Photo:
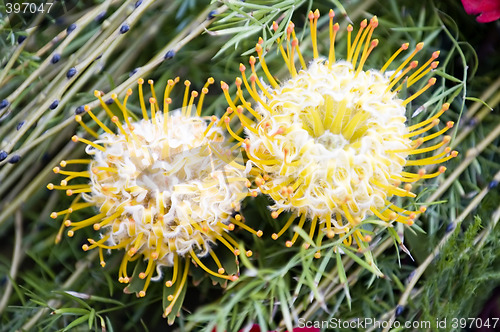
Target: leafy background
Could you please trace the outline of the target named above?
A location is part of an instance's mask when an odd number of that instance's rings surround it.
[[[459,1],[357,1],[296,0],[202,1],[148,1],[68,1],[68,11],[44,16],[20,16],[9,21],[5,13],[5,1],[0,1],[0,100],[6,99],[11,106],[0,108],[0,149],[8,154],[0,163],[0,330],[78,330],[136,331],[175,330],[236,331],[257,322],[264,329],[292,329],[300,318],[312,321],[327,321],[331,318],[352,319],[370,317],[379,320],[417,321],[469,317],[499,317],[499,221],[500,216],[498,184],[499,179],[500,22],[480,24],[465,13]],[[440,66],[435,73],[438,81],[433,92],[417,100],[423,104],[436,97],[453,102],[443,121],[455,120],[452,145],[461,155],[448,163],[446,175],[425,183],[416,202],[401,202],[405,205],[434,202],[411,229],[396,228],[411,256],[395,243],[388,232],[379,232],[372,243],[372,251],[385,278],[376,278],[357,256],[347,251],[343,256],[333,250],[334,242],[324,245],[322,259],[313,259],[314,245],[308,251],[299,245],[289,248],[267,236],[279,228],[266,211],[266,198],[246,199],[243,213],[251,225],[265,232],[260,240],[241,232],[238,236],[245,247],[254,250],[254,257],[240,259],[241,279],[225,288],[214,286],[209,278],[202,278],[196,287],[190,283],[183,308],[172,327],[161,316],[162,284],[151,285],[145,298],[123,293],[116,276],[121,255],[115,252],[107,258],[107,267],[101,268],[94,252],[84,253],[80,247],[93,232],[84,230],[55,244],[60,224],[49,217],[50,211],[61,210],[70,204],[69,198],[44,187],[55,178],[51,170],[60,160],[81,155],[84,148],[69,141],[78,128],[74,120],[75,108],[87,103],[97,106],[92,93],[96,89],[121,95],[141,77],[154,79],[161,90],[169,78],[191,79],[194,89],[200,90],[207,78],[212,76],[217,80],[207,97],[203,114],[222,114],[225,107],[218,81],[234,82],[240,62],[246,63],[259,36],[263,36],[268,48],[276,41],[269,28],[273,20],[294,20],[302,45],[307,45],[309,35],[301,33],[308,10],[316,8],[325,16],[330,8],[334,8],[342,28],[351,20],[357,26],[362,19],[377,15],[380,23],[376,33],[381,42],[370,58],[368,66],[379,67],[404,42],[426,41],[425,54],[441,49]],[[268,62],[278,78],[286,78],[286,69],[275,52],[269,51]],[[320,41],[327,39],[327,19],[320,21]],[[341,36],[337,55],[345,51]],[[91,212],[85,211],[80,215],[87,218]],[[71,67],[76,69],[75,75],[69,75]],[[420,105],[414,104],[408,116]]]

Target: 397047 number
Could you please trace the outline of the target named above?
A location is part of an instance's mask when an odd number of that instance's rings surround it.
[[[14,3],[6,2],[5,5],[6,13],[9,14],[13,13],[18,14],[27,14],[46,13],[44,12],[50,13],[53,4],[54,3],[50,2],[39,4],[28,2],[24,2],[20,3],[18,2]]]
[[[470,329],[475,328],[479,328],[477,329],[484,327],[496,329],[500,319],[498,318],[488,318],[484,320],[480,318],[453,318],[451,324],[452,322],[452,328],[454,329],[461,328],[461,329],[468,328]]]

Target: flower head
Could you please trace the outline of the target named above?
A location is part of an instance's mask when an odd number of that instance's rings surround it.
[[[120,114],[115,114],[103,99],[101,91],[94,92],[116,129],[116,133],[112,130],[92,112],[88,105],[84,109],[103,132],[99,134],[83,121],[84,114],[76,114],[75,119],[95,140],[88,140],[80,136],[73,136],[73,141],[85,143],[88,159],[64,160],[53,172],[67,176],[59,186],[50,183],[47,188],[65,190],[68,196],[77,196],[68,209],[50,214],[54,218],[64,214],[63,225],[70,229],[67,233],[70,237],[79,229],[90,226],[102,234],[99,240],[90,239],[82,248],[86,251],[98,247],[102,267],[104,263],[103,249],[122,249],[126,251],[119,269],[119,282],[129,283],[128,263],[142,256],[148,263],[146,269],[137,276],[145,281],[142,289],[137,294],[143,297],[156,270],[160,279],[162,273],[160,267],[164,266],[173,267],[173,277],[164,284],[175,289],[168,299],[170,303],[165,309],[165,315],[169,314],[184,289],[191,260],[213,276],[230,280],[238,279],[236,275],[227,275],[217,256],[212,249],[217,241],[222,243],[235,254],[239,255],[238,244],[228,233],[237,224],[256,234],[262,234],[247,227],[239,214],[233,216],[233,212],[239,210],[240,202],[247,194],[244,167],[236,162],[231,149],[225,142],[223,127],[216,117],[207,118],[200,115],[202,103],[208,87],[214,80],[210,78],[202,91],[195,116],[191,116],[198,93],[194,91],[189,93],[190,81],[185,81],[185,94],[182,108],[169,113],[170,92],[179,79],[167,81],[162,112],[156,98],[153,83],[149,81],[152,92],[149,115],[146,108],[142,88],[145,80],[139,79],[139,94],[143,120],[133,121],[126,101],[133,91],[129,89],[122,104],[115,95],[110,96]],[[70,212],[93,206],[99,210],[96,215],[85,220],[75,221],[69,219]],[[210,255],[219,269],[213,271],[199,258]],[[88,169],[83,171],[69,171],[64,169],[71,164],[83,164]],[[69,185],[69,181],[77,178],[87,178],[86,183]]]
[[[377,17],[362,21],[354,40],[352,34],[353,28],[350,24],[347,29],[347,56],[341,60],[336,60],[335,39],[340,25],[334,22],[334,11],[329,14],[330,49],[327,57],[320,57],[317,42],[317,25],[319,11],[309,13],[313,54],[313,59],[307,66],[301,52],[292,22],[287,28],[285,40],[279,42],[279,49],[291,77],[280,84],[271,73],[265,61],[262,38],[255,48],[267,83],[256,74],[256,57],[250,57],[250,75],[247,79],[246,67],[240,63],[241,78],[236,78],[237,96],[241,105],[237,106],[229,94],[227,84],[223,82],[222,87],[231,110],[241,113],[245,109],[254,117],[254,121],[240,115],[241,124],[245,127],[246,138],[234,137],[244,142],[249,167],[257,188],[272,199],[272,217],[277,218],[283,211],[290,211],[291,215],[280,231],[272,236],[276,240],[298,219],[298,227],[305,227],[306,221],[310,220],[309,235],[312,239],[318,229],[328,237],[347,236],[344,243],[348,245],[355,241],[360,248],[371,239],[371,233],[359,226],[368,216],[374,216],[388,223],[395,221],[411,225],[417,214],[424,212],[425,206],[415,211],[407,211],[390,202],[390,196],[413,197],[411,182],[434,177],[444,172],[444,167],[428,175],[423,167],[415,173],[403,170],[405,166],[438,165],[457,155],[447,147],[439,154],[426,158],[408,160],[410,156],[423,154],[439,149],[451,140],[448,135],[432,146],[419,148],[424,142],[432,141],[454,126],[450,121],[442,130],[429,134],[431,128],[438,126],[441,114],[450,106],[445,103],[436,114],[420,123],[408,127],[405,115],[408,104],[437,82],[432,77],[420,88],[414,91],[414,86],[438,65],[436,51],[422,66],[412,59],[424,47],[421,42],[391,74],[386,71],[402,51],[408,50],[410,44],[403,44],[380,70],[364,68],[365,61],[378,44],[378,39],[370,39],[378,23]],[[243,97],[243,85],[254,101],[253,105]],[[291,246],[299,236],[297,231],[286,245]],[[402,97],[403,88],[411,92],[410,96]],[[278,25],[274,22],[272,27],[277,31]],[[297,70],[297,61],[303,69]],[[319,245],[323,236],[317,236]]]

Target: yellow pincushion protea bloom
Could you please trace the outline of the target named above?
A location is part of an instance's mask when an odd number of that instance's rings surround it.
[[[100,92],[96,90],[95,95],[117,129],[116,133],[94,115],[89,106],[85,106],[84,111],[96,122],[103,132],[99,134],[82,121],[83,114],[76,115],[76,120],[95,140],[91,141],[79,136],[73,136],[73,141],[85,143],[89,159],[65,160],[53,172],[67,176],[60,185],[48,184],[49,189],[65,190],[68,196],[77,195],[68,209],[50,214],[53,219],[64,214],[63,227],[70,227],[67,233],[70,237],[79,229],[90,226],[102,234],[99,240],[90,239],[82,248],[86,251],[98,247],[102,267],[104,263],[103,249],[122,249],[127,250],[119,269],[119,281],[125,283],[132,282],[127,269],[128,263],[141,257],[148,262],[146,269],[138,277],[146,280],[138,295],[143,297],[156,270],[158,280],[162,277],[161,266],[173,267],[173,277],[164,284],[174,290],[167,300],[171,302],[165,309],[165,316],[169,315],[185,287],[191,260],[211,275],[228,280],[236,280],[238,275],[227,275],[219,259],[212,249],[216,242],[220,242],[232,251],[235,255],[239,255],[238,244],[228,233],[238,225],[259,236],[263,233],[257,232],[245,225],[240,214],[232,215],[234,211],[239,211],[240,201],[247,196],[248,181],[244,173],[244,166],[237,163],[231,149],[224,144],[224,124],[214,116],[207,118],[200,115],[204,97],[208,91],[207,87],[214,82],[213,78],[209,79],[202,91],[195,115],[191,116],[198,93],[194,91],[189,93],[190,81],[185,81],[185,91],[182,109],[169,113],[170,98],[169,94],[179,79],[167,81],[162,112],[151,80],[150,114],[146,109],[142,87],[145,80],[138,81],[143,120],[132,122],[126,101],[133,91],[129,89],[122,104],[115,94],[111,96],[121,114],[116,115],[103,100]],[[80,221],[69,220],[71,212],[94,206],[100,211],[94,216]],[[202,262],[199,257],[211,256],[219,270],[213,271]],[[88,169],[83,171],[69,171],[64,169],[71,164],[84,164]],[[76,178],[88,178],[87,183],[69,185],[68,181]]]
[[[425,211],[425,206],[416,211],[407,211],[390,202],[390,196],[416,197],[411,191],[413,182],[434,177],[444,172],[445,166],[428,175],[423,168],[415,173],[404,171],[404,167],[441,164],[458,154],[447,147],[439,154],[423,159],[408,160],[408,157],[437,150],[450,141],[450,136],[446,136],[432,146],[421,148],[422,143],[433,140],[454,126],[449,121],[444,128],[434,133],[427,133],[439,124],[439,118],[450,105],[445,103],[437,114],[418,124],[407,126],[405,114],[407,105],[435,83],[436,78],[430,78],[424,87],[405,98],[399,93],[404,86],[409,91],[437,65],[438,52],[434,52],[429,60],[419,67],[418,62],[411,59],[423,48],[423,43],[417,44],[415,49],[390,75],[386,71],[401,52],[408,49],[409,44],[403,44],[380,70],[363,68],[366,60],[378,43],[377,39],[372,40],[371,36],[378,24],[377,17],[362,22],[355,38],[351,42],[352,25],[347,28],[347,57],[337,61],[335,54],[335,39],[340,24],[333,23],[334,11],[329,14],[330,49],[327,58],[319,56],[317,42],[317,23],[320,13],[316,11],[309,14],[314,59],[307,66],[301,52],[292,22],[286,29],[286,40],[280,43],[279,49],[292,77],[279,84],[270,72],[264,57],[263,40],[259,39],[256,50],[263,71],[268,82],[264,82],[256,72],[256,57],[250,57],[251,74],[248,79],[245,66],[240,64],[241,78],[236,79],[237,99],[230,98],[226,82],[221,84],[231,111],[236,111],[245,129],[246,138],[239,137],[228,127],[229,132],[244,145],[248,159],[247,166],[261,192],[272,198],[272,217],[276,218],[284,211],[291,211],[291,216],[279,232],[271,236],[277,240],[298,219],[298,227],[303,228],[310,219],[309,235],[312,239],[318,228],[329,238],[348,235],[343,243],[350,246],[354,239],[360,249],[372,238],[360,225],[368,217],[374,215],[388,224],[396,221],[411,226],[416,215]],[[253,105],[244,98],[243,85],[253,100]],[[296,232],[286,245],[291,247],[300,235]],[[246,109],[255,120],[251,120],[243,114]],[[300,63],[302,69],[296,70],[296,62]],[[273,29],[277,31],[278,25],[273,22]],[[317,236],[319,246],[323,236]]]

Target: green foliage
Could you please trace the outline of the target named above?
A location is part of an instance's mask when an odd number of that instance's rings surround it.
[[[165,329],[178,311],[173,329],[180,331],[235,331],[255,323],[266,329],[292,330],[301,319],[324,322],[332,318],[353,319],[367,317],[383,321],[390,320],[404,301],[399,321],[414,320],[435,322],[438,317],[477,317],[488,296],[500,283],[499,196],[496,184],[500,180],[499,49],[492,50],[499,25],[480,25],[464,13],[459,1],[388,1],[386,5],[373,1],[254,0],[248,1],[144,1],[135,9],[135,0],[121,1],[84,1],[61,19],[39,29],[12,29],[7,26],[4,3],[0,3],[0,101],[6,98],[11,106],[0,109],[0,149],[9,155],[0,165],[0,330],[89,331],[137,331]],[[240,62],[246,63],[261,35],[267,48],[272,46],[293,18],[306,59],[310,59],[309,36],[302,33],[308,9],[319,8],[323,14],[319,22],[320,49],[328,46],[327,9],[335,7],[338,20],[344,25],[350,20],[356,25],[364,18],[377,14],[380,24],[374,35],[381,40],[367,66],[378,67],[404,42],[426,41],[426,53],[441,49],[440,64],[434,75],[439,79],[434,91],[414,105],[407,115],[411,124],[431,115],[441,107],[437,100],[454,101],[442,120],[456,122],[452,145],[461,155],[448,163],[446,176],[426,182],[415,201],[401,201],[397,204],[413,209],[425,206],[429,208],[411,229],[398,225],[386,232],[374,232],[369,251],[354,252],[337,238],[317,244],[299,229],[301,241],[310,245],[307,249],[299,245],[289,248],[269,237],[280,225],[270,217],[265,196],[245,200],[242,212],[249,224],[265,231],[262,238],[238,233],[243,245],[253,251],[253,257],[239,256],[239,266],[231,255],[220,254],[228,273],[241,273],[239,281],[228,283],[192,268],[182,295],[185,299],[183,307],[175,307],[169,320],[162,319],[162,301],[171,293],[162,283],[152,283],[145,298],[137,298],[134,293],[143,288],[139,277],[123,292],[124,286],[116,280],[122,252],[106,256],[107,266],[101,269],[95,252],[85,254],[80,247],[94,232],[82,230],[69,239],[64,233],[60,243],[54,244],[60,224],[49,218],[50,212],[64,209],[71,203],[66,196],[44,189],[54,179],[51,170],[62,159],[80,157],[84,152],[69,141],[76,129],[73,111],[85,103],[95,106],[94,89],[121,95],[141,77],[155,79],[161,90],[169,78],[189,79],[198,91],[210,75],[217,79],[206,100],[205,115],[222,114],[226,106],[218,84],[222,80],[233,83]],[[279,53],[271,51],[266,58],[280,80],[287,78]],[[124,22],[131,26],[124,35],[117,32]],[[22,156],[17,164],[7,163],[12,155]],[[73,22],[79,27],[68,35],[65,30]],[[280,25],[275,35],[270,26],[275,19]],[[65,77],[71,67],[78,68],[74,77]],[[166,53],[174,49],[175,57],[165,60]],[[345,43],[338,46],[338,54],[345,54]],[[419,282],[412,285],[416,272],[421,272]],[[16,41],[20,35],[28,37],[21,45]],[[57,99],[60,105],[53,110],[48,107]],[[87,217],[90,212],[78,212],[75,217]],[[62,56],[56,64],[51,62],[55,55]],[[322,257],[313,258],[319,249]],[[105,11],[104,20],[97,19]],[[137,104],[132,95],[130,104]]]

